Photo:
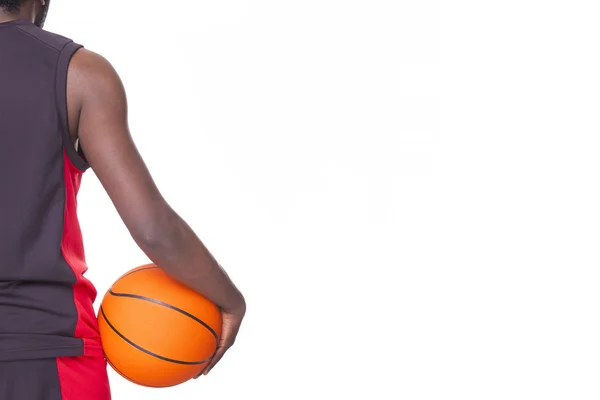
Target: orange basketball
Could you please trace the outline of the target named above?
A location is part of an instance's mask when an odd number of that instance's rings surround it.
[[[214,354],[221,334],[221,314],[219,308],[207,299],[170,277],[155,265],[146,265],[134,269],[119,278],[105,295],[98,317],[100,332],[107,361],[119,374],[134,383],[150,387],[167,387],[181,384],[200,374]]]

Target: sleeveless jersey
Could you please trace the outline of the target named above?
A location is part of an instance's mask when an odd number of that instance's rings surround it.
[[[66,95],[68,65],[74,53],[82,46],[69,39],[43,30],[25,19],[0,24],[0,361],[73,356],[103,356],[93,304],[97,294],[95,288],[84,276],[87,269],[79,223],[76,212],[77,203],[76,199],[82,175],[88,166],[84,158],[76,151],[69,134]]]

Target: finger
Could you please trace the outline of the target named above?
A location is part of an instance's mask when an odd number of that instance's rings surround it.
[[[207,368],[205,368],[201,370],[199,374],[194,377],[193,379],[197,379],[203,375],[204,371]]]
[[[224,323],[222,328],[221,339],[218,347],[213,357],[210,361],[208,366],[204,370],[202,373],[203,375],[207,375],[221,359],[227,350],[230,348],[234,341],[239,327],[235,328],[236,324],[233,324],[228,321],[230,323]]]
[[[230,340],[231,332],[231,328],[229,323],[223,323],[220,341],[213,357],[209,362],[208,366],[204,369],[203,374],[207,375],[213,367],[217,364],[224,354],[228,347],[227,344]]]
[[[226,347],[220,347],[217,351],[214,356],[211,360],[209,364],[205,369],[203,372],[203,375],[208,375],[208,374],[212,369],[221,359],[225,353],[227,349]]]
[[[196,379],[203,375],[205,375],[209,372],[207,371],[214,366],[222,356],[224,352],[224,343],[220,344],[212,358],[208,360],[207,364],[201,371],[194,379]],[[216,357],[219,356],[218,358]]]
[[[195,379],[203,375],[207,375],[209,370],[219,361],[223,354],[225,350],[225,344],[223,340],[219,343],[219,344],[212,358],[209,359],[206,366],[202,370],[199,374],[199,375],[194,378]]]

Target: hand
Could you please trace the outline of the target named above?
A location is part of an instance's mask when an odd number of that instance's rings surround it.
[[[222,331],[220,341],[215,354],[207,366],[198,377],[202,375],[207,375],[223,356],[227,350],[232,347],[235,342],[242,321],[245,315],[246,310],[245,305],[237,310],[232,312],[222,311]]]

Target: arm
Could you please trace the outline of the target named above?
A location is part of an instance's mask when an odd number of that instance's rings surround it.
[[[241,293],[185,221],[181,219],[165,200],[156,186],[130,135],[127,118],[127,102],[124,88],[118,74],[105,59],[85,49],[81,49],[74,55],[69,68],[68,89],[68,102],[72,137],[78,137],[82,148],[91,167],[103,185],[134,240],[153,262],[168,274],[206,297],[223,310],[223,332],[220,346],[212,362],[205,371],[205,375],[233,343],[245,312],[245,301]]]

